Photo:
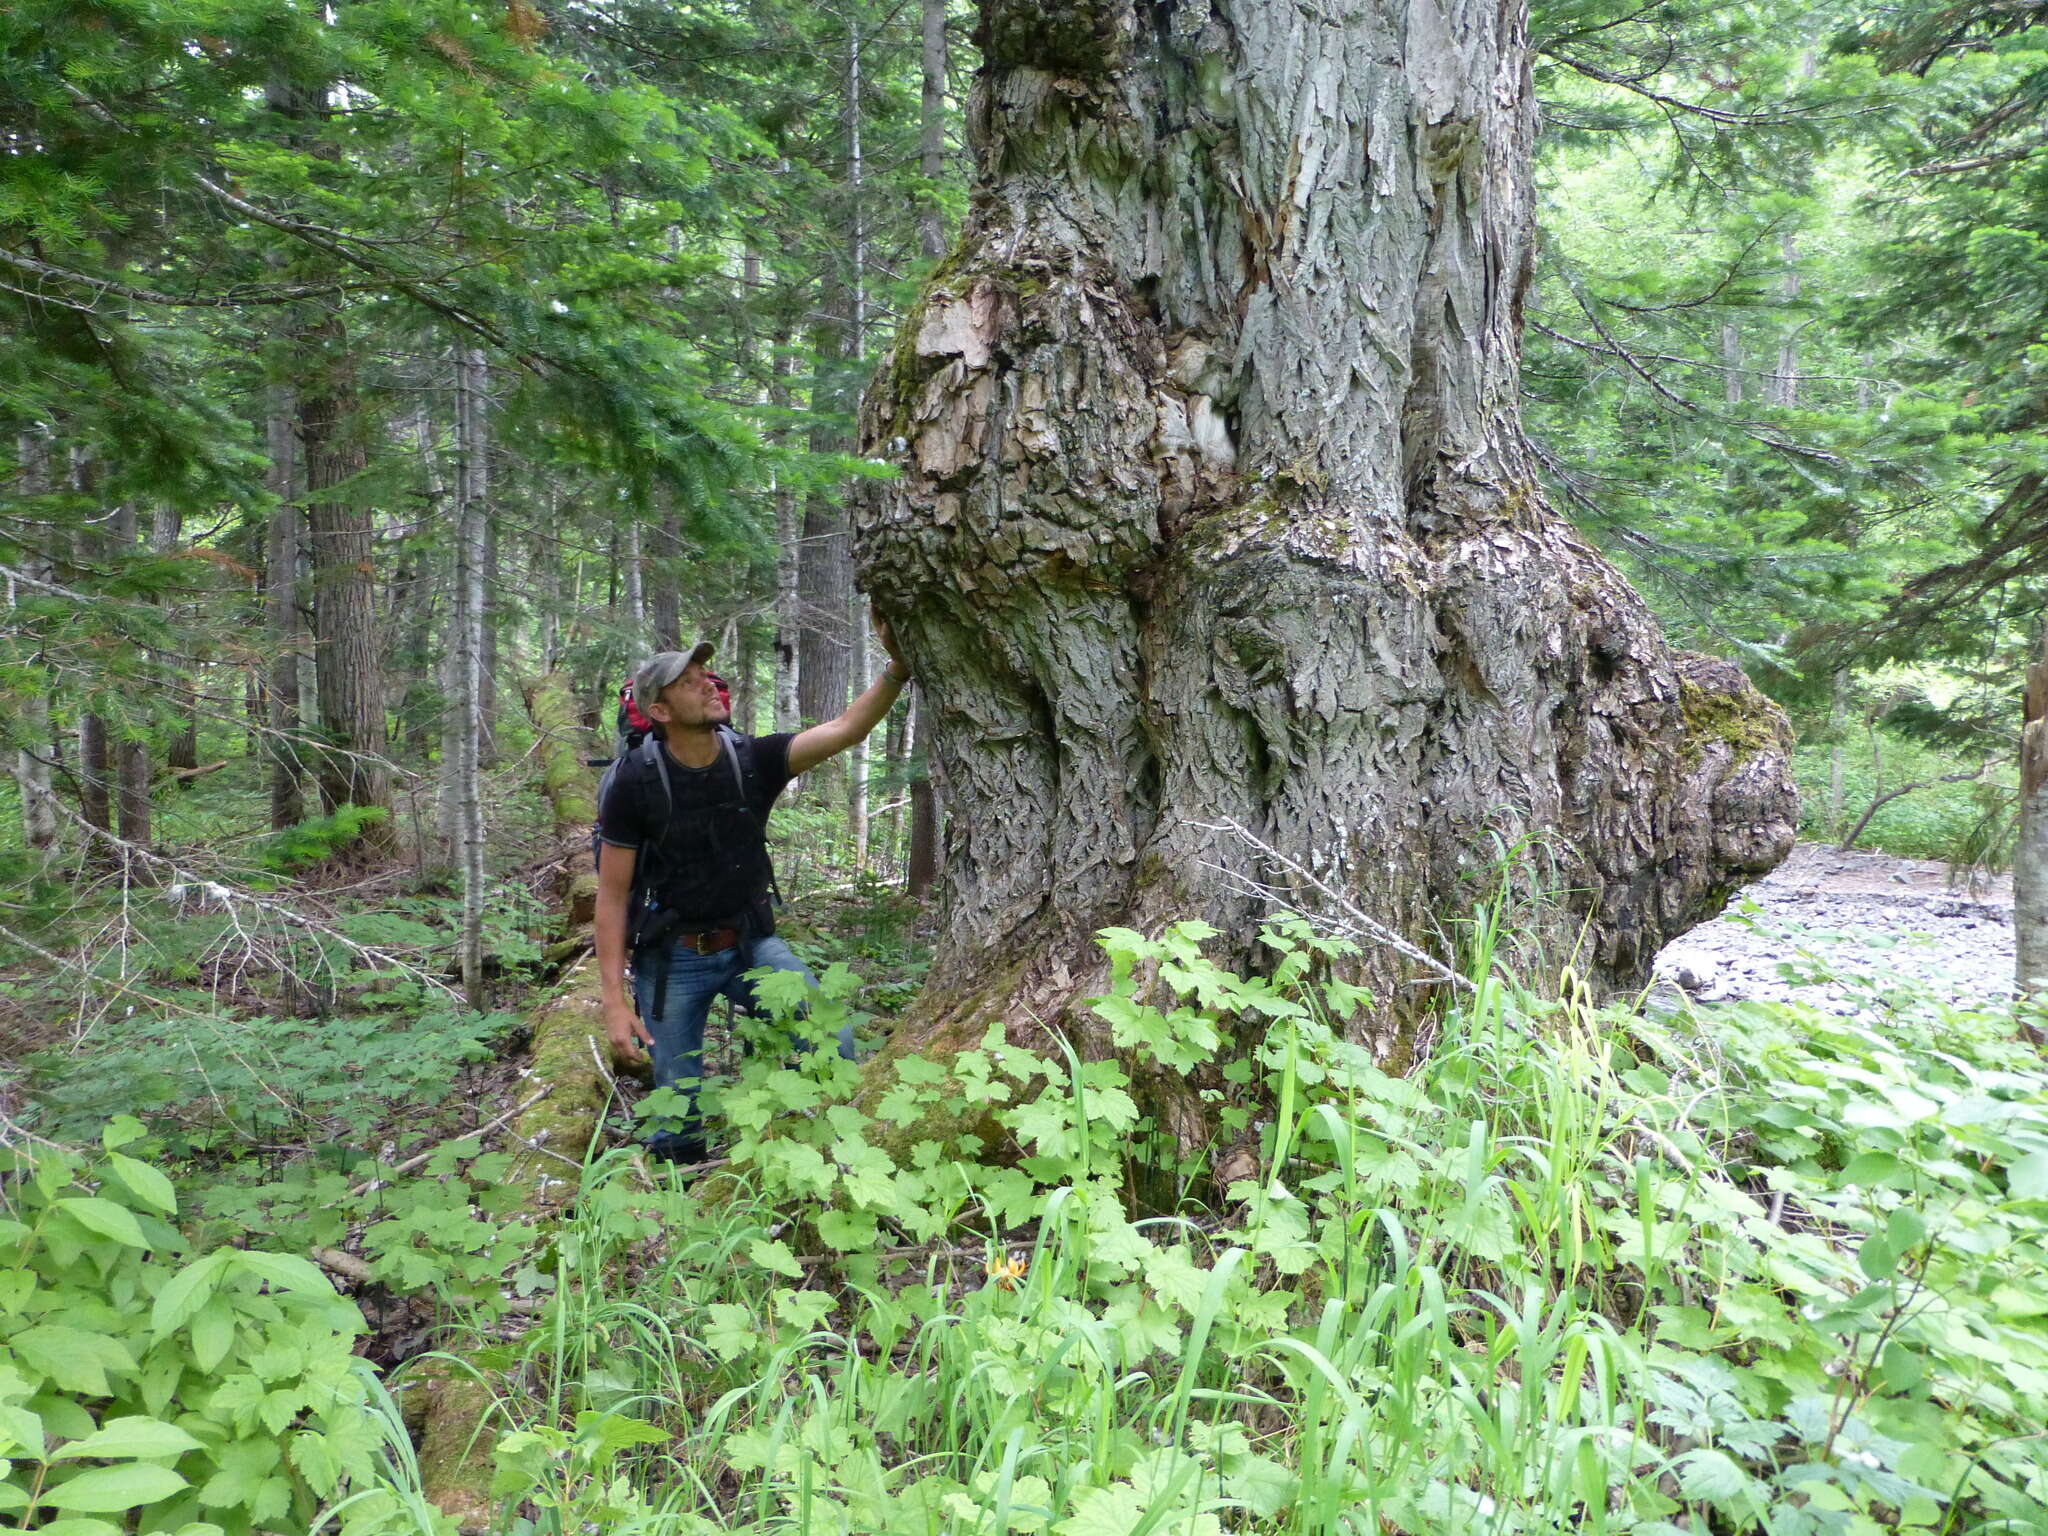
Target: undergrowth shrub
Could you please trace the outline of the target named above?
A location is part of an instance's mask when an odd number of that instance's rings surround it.
[[[1444,1019],[1441,1047],[1411,1079],[1388,1077],[1345,1032],[1364,995],[1330,976],[1344,949],[1291,922],[1268,929],[1272,975],[1240,979],[1202,958],[1203,926],[1105,935],[1117,979],[1095,1008],[1117,1051],[1102,1061],[1021,1051],[998,1032],[944,1063],[910,1058],[868,1099],[855,1069],[828,1054],[758,1048],[717,1102],[733,1161],[705,1184],[643,1186],[620,1154],[599,1162],[546,1263],[558,1285],[546,1323],[494,1353],[514,1431],[495,1447],[505,1530],[1004,1532],[1129,1536],[1142,1532],[1831,1532],[2023,1530],[2048,1523],[2048,1281],[2039,1233],[2048,1210],[2048,1076],[2001,1016],[1962,1014],[1925,995],[1872,991],[1860,1020],[1755,1006],[1664,1024],[1572,994],[1547,1000],[1483,969]],[[1198,1171],[1146,1117],[1132,1074],[1212,1066],[1234,1039],[1212,1110],[1260,1137],[1260,1168],[1205,1207]],[[852,980],[833,975],[802,1026],[772,988],[786,1029],[834,1027]]]
[[[196,1009],[166,1017],[132,1010],[101,1021],[87,1046],[41,1052],[27,1061],[45,1134],[80,1141],[117,1114],[135,1114],[149,1123],[162,1150],[176,1156],[260,1146],[294,1136],[314,1145],[347,1138],[376,1121],[383,1105],[395,1101],[435,1104],[446,1096],[460,1067],[490,1058],[491,1043],[518,1022],[510,1016],[444,1008],[406,1016],[348,1015],[318,1019],[243,1018]]]
[[[351,1347],[364,1328],[361,1315],[304,1256],[226,1246],[195,1257],[177,1228],[175,1188],[158,1169],[120,1150],[144,1134],[133,1119],[108,1127],[101,1156],[91,1160],[52,1148],[1,1152],[6,1210],[0,1221],[0,1509],[16,1528],[68,1536],[166,1532],[213,1536],[310,1528],[323,1505],[339,1506],[336,1525],[349,1533],[404,1529],[389,1414],[376,1411],[383,1392]]]
[[[273,1247],[356,1242],[384,1285],[436,1290],[447,1345],[495,1385],[492,1458],[499,1531],[1107,1536],[1321,1533],[1980,1533],[2048,1529],[2048,1072],[2005,1014],[1967,1012],[1903,982],[1826,977],[1856,1005],[1852,1017],[1759,1003],[1666,1019],[1525,990],[1494,966],[1487,922],[1428,1059],[1408,1078],[1389,1077],[1349,1037],[1366,995],[1338,980],[1346,947],[1285,921],[1269,926],[1270,974],[1242,979],[1203,957],[1204,926],[1106,934],[1113,986],[1094,1006],[1101,1059],[1024,1050],[997,1031],[946,1061],[905,1058],[878,1084],[830,1052],[790,1049],[853,1021],[857,979],[832,966],[815,994],[779,976],[734,1081],[705,1095],[732,1161],[693,1183],[621,1149],[596,1159],[567,1215],[545,1228],[515,1220],[503,1155],[455,1140],[404,1179],[379,1164],[306,1168],[214,1209]],[[1216,1193],[1208,1147],[1187,1147],[1152,1119],[1142,1083],[1157,1073],[1202,1073],[1221,1141],[1256,1144],[1256,1168]],[[363,1517],[429,1531],[401,1450],[386,1446]]]

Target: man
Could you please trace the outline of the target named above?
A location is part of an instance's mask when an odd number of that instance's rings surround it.
[[[656,1085],[680,1090],[688,1104],[681,1131],[651,1136],[649,1150],[676,1163],[702,1163],[710,1155],[696,1107],[705,1024],[714,999],[726,995],[751,1009],[753,998],[743,974],[760,966],[811,975],[773,928],[773,874],[765,839],[766,820],[776,799],[791,779],[862,741],[883,719],[911,677],[886,625],[876,618],[875,631],[890,660],[882,675],[837,718],[803,731],[754,738],[721,731],[731,716],[707,667],[713,645],[652,656],[633,675],[633,701],[655,727],[659,740],[620,759],[599,806],[600,861],[595,940],[607,1037],[621,1058],[636,1061],[652,1050]],[[640,912],[628,912],[637,869],[647,859]],[[629,934],[637,943],[631,997],[625,979]],[[852,1058],[850,1029],[838,1041],[841,1055]]]

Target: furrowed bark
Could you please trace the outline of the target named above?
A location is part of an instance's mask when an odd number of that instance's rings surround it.
[[[1634,591],[1543,502],[1516,415],[1522,301],[1530,267],[1532,102],[1522,13],[1470,0],[1253,4],[1246,0],[983,0],[979,37],[986,59],[968,112],[978,176],[959,246],[930,282],[863,408],[863,449],[903,467],[857,506],[862,574],[916,664],[949,811],[942,938],[925,998],[893,1049],[942,1050],[1000,1014],[1027,1036],[1102,980],[1091,937],[1102,926],[1206,916],[1248,961],[1266,886],[1303,909],[1321,902],[1287,864],[1258,857],[1235,825],[1431,951],[1512,864],[1536,866],[1559,899],[1523,918],[1526,937],[1568,954],[1584,925],[1583,968],[1613,985],[1642,979],[1657,948],[1784,855],[1797,822],[1784,719],[1728,664],[1673,655]],[[1384,1004],[1354,1026],[1390,1061],[1407,1059],[1421,995],[1397,954],[1378,948],[1360,966]]]
[[[340,321],[329,318],[303,338],[312,382],[303,384],[297,402],[297,433],[304,455],[308,536],[312,551],[313,631],[319,717],[325,741],[314,762],[324,811],[331,815],[343,805],[389,808],[389,781],[383,758],[387,743],[374,595],[375,566],[372,516],[341,489],[367,466],[367,453],[354,412],[353,378]],[[388,848],[395,835],[389,821],[365,829],[365,842]]]

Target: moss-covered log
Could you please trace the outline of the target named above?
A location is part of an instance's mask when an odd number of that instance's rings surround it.
[[[497,1503],[490,1495],[492,1431],[489,1420],[496,1397],[486,1379],[438,1359],[415,1373],[407,1397],[407,1419],[419,1444],[418,1459],[422,1491],[429,1500],[455,1523],[462,1536],[480,1536],[491,1529]]]
[[[610,1051],[604,1031],[597,965],[588,954],[564,976],[552,996],[533,1013],[530,1052],[530,1080],[552,1086],[552,1092],[513,1122],[515,1164],[508,1178],[529,1187],[535,1214],[550,1214],[576,1192],[579,1169],[597,1128],[611,1090],[604,1063]]]
[[[528,1080],[551,1088],[546,1097],[528,1106],[508,1126],[515,1160],[507,1179],[527,1189],[527,1212],[533,1220],[551,1219],[579,1188],[579,1168],[597,1131],[610,1091],[596,964],[586,952],[533,1014]],[[488,1375],[460,1364],[421,1373],[416,1386],[425,1407],[415,1418],[423,1485],[428,1498],[465,1532],[488,1531],[495,1504],[489,1494],[493,1434],[488,1420],[495,1398]],[[588,925],[594,913],[596,878],[589,837],[596,813],[594,777],[583,760],[589,737],[578,718],[571,688],[558,673],[528,680],[521,689],[539,737],[538,757],[562,852],[564,919],[571,931]]]

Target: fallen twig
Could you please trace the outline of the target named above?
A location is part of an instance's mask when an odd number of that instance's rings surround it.
[[[352,1188],[346,1198],[354,1198],[373,1191],[425,1164],[446,1144],[473,1136],[482,1137],[503,1126],[554,1092],[554,1084],[548,1083],[523,1102],[475,1130],[451,1137]]]

